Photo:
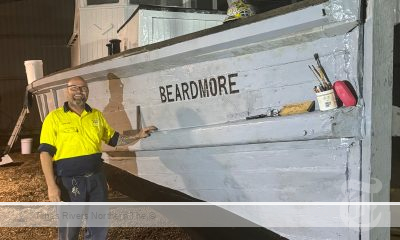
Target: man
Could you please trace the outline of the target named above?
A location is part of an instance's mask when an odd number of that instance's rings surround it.
[[[42,169],[44,173],[48,190],[48,197],[51,202],[57,202],[61,201],[72,202],[107,202],[107,184],[102,168],[103,161],[101,158],[101,140],[111,146],[125,145],[137,142],[138,140],[149,136],[151,132],[157,129],[153,126],[141,129],[135,136],[124,136],[113,130],[109,125],[99,110],[91,108],[86,102],[89,95],[89,90],[86,81],[80,77],[72,77],[67,84],[66,95],[68,101],[64,103],[64,106],[55,110],[48,114],[43,123],[40,140],[40,144],[39,149]],[[68,228],[59,228],[59,239],[78,239],[80,227],[70,227]],[[107,232],[107,228],[88,228],[85,238],[92,239],[106,239]]]

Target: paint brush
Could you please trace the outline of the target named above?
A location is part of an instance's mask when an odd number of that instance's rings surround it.
[[[324,91],[329,89],[329,85],[325,82],[322,74],[313,64],[312,67],[312,68],[315,75],[318,76],[318,79],[320,83],[321,89]]]
[[[318,66],[321,67],[322,67],[322,65],[320,61],[318,53],[316,53],[314,54],[314,58],[316,61]]]
[[[323,83],[322,85],[324,86],[325,90],[329,90],[330,88],[329,80],[328,82],[325,77],[323,71],[322,73],[321,67],[320,69],[319,67],[315,70],[318,71],[319,75],[320,75],[322,83]]]
[[[322,87],[324,86],[324,84],[320,76],[320,75],[316,70],[314,66],[313,65],[313,69],[309,64],[308,66],[309,68],[313,73],[317,80],[318,84]]]
[[[314,59],[316,60],[318,67],[321,73],[321,79],[323,79],[329,89],[333,86],[332,85],[320,61],[318,53],[315,53],[314,55]]]

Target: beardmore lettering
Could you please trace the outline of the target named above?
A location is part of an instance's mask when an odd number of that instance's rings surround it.
[[[183,82],[178,84],[159,86],[160,97],[161,103],[192,100],[203,98],[213,97],[223,95],[237,94],[239,91],[236,87],[235,79],[238,75],[238,73],[231,73],[233,74],[224,75],[202,79],[195,81]]]

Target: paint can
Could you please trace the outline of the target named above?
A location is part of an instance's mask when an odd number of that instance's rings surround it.
[[[319,105],[320,111],[325,111],[337,108],[337,104],[335,95],[333,89],[332,89],[325,91],[316,93],[317,97],[317,100]]]
[[[25,139],[21,139],[21,154],[31,154],[32,150],[32,145],[33,139],[31,138],[23,138]]]

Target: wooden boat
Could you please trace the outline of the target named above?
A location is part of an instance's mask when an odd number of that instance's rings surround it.
[[[306,0],[289,6],[172,39],[124,51],[118,54],[88,62],[35,81],[27,87],[37,98],[42,119],[51,111],[61,106],[65,100],[63,92],[68,78],[80,75],[88,81],[90,89],[89,105],[102,111],[111,125],[120,132],[135,130],[138,125],[156,125],[160,131],[128,148],[135,156],[131,173],[141,178],[201,200],[212,202],[351,202],[388,201],[390,174],[390,149],[382,139],[392,136],[392,111],[400,112],[391,102],[391,76],[389,71],[378,68],[378,63],[383,61],[390,71],[393,42],[394,11],[398,6],[393,3],[378,4],[377,0],[366,9],[365,2],[360,0]],[[307,66],[315,64],[314,53],[318,53],[322,64],[331,81],[346,80],[354,87],[358,102],[356,106],[339,108],[327,111],[319,111],[318,104],[314,112],[288,116],[268,117],[268,113],[285,105],[316,99],[314,91],[315,78]],[[360,239],[368,239],[372,236],[386,236],[383,230],[375,229],[365,233],[362,229],[365,220],[358,215],[356,229],[343,228],[273,228],[271,222],[290,222],[293,217],[292,210],[251,209],[238,206],[228,210],[253,222],[272,229],[291,239]],[[296,215],[296,227],[305,222],[316,225],[321,222],[338,227],[342,222],[335,212],[316,219],[310,215]],[[345,216],[361,212],[361,206],[346,209]],[[374,177],[384,184],[380,191],[373,191]],[[399,134],[398,127],[393,127],[393,135]],[[381,24],[386,18],[388,25]],[[120,149],[105,149],[111,151]]]

